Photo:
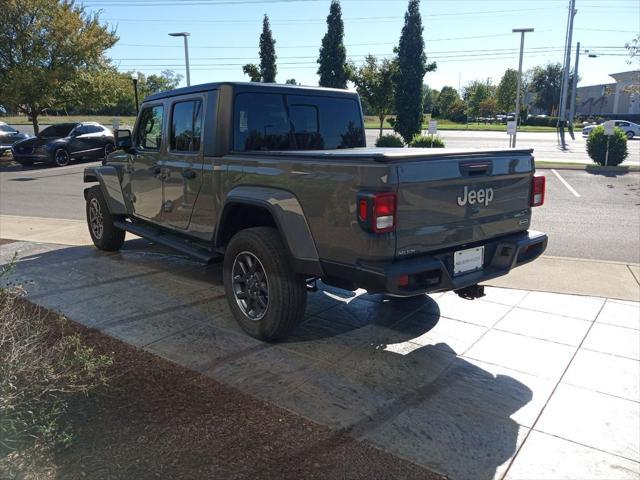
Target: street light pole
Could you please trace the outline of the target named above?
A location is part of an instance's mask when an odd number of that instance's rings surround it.
[[[174,33],[169,33],[170,36],[177,37],[183,37],[184,41],[185,56],[186,76],[187,86],[190,86],[190,72],[189,59],[188,42],[188,38],[191,34],[188,32],[178,32]]]
[[[136,75],[132,75],[132,83],[133,81],[135,99],[136,113],[137,114],[139,113],[139,109],[138,88],[138,79]]]
[[[512,33],[520,33],[521,35],[520,51],[519,56],[519,64],[517,82],[516,100],[515,119],[516,125],[516,129],[512,138],[512,147],[515,148],[516,146],[517,126],[518,127],[520,112],[520,99],[522,76],[523,57],[524,45],[525,33],[532,32],[535,30],[532,28],[523,28],[519,29],[512,29]]]
[[[575,115],[575,110],[577,98],[577,90],[578,72],[579,64],[580,46],[580,42],[577,42],[576,54],[575,65],[573,74],[571,94],[570,106],[568,118],[570,133],[573,139],[574,138],[573,129],[573,123]]]
[[[577,12],[575,8],[575,0],[570,0],[567,33],[565,49],[565,56],[561,90],[559,112],[557,126],[562,150],[566,149],[566,144],[564,134],[564,129],[567,119],[566,103],[567,103],[568,88],[571,54],[574,19]]]

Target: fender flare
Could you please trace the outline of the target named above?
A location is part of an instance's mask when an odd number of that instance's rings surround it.
[[[220,228],[224,223],[232,205],[250,205],[264,208],[270,212],[290,254],[294,269],[297,273],[320,277],[324,274],[313,237],[301,205],[293,193],[283,189],[252,186],[239,186],[232,189],[227,196],[219,218],[215,236],[215,244],[220,245],[223,232]]]
[[[84,171],[84,183],[91,183],[98,182],[108,204],[110,213],[116,215],[128,215],[127,208],[121,186],[118,170],[112,166],[99,166],[97,167],[87,167]],[[85,191],[85,199],[86,197],[86,189]]]

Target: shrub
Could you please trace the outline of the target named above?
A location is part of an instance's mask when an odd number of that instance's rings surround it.
[[[529,117],[521,124],[531,126],[538,126],[555,127],[557,124],[558,117],[537,117]]]
[[[607,135],[605,135],[603,126],[598,126],[591,131],[587,140],[587,150],[588,154],[594,162],[600,165],[605,165],[607,146]],[[609,152],[607,165],[612,166],[620,165],[628,156],[627,141],[626,135],[622,129],[615,128],[613,135],[609,136],[609,143],[608,148]]]
[[[416,135],[411,141],[409,145],[410,147],[419,148],[444,148],[445,146],[444,140],[438,135]]]
[[[402,139],[396,135],[390,134],[380,136],[376,142],[376,147],[403,147],[404,143]]]
[[[50,455],[54,447],[68,443],[72,438],[72,431],[62,423],[62,417],[67,410],[71,400],[107,384],[107,372],[112,360],[107,356],[94,353],[93,349],[85,345],[77,334],[64,334],[66,319],[48,312],[21,299],[19,290],[0,290],[0,433],[0,472],[5,467],[19,463],[17,459],[33,456],[29,463]]]

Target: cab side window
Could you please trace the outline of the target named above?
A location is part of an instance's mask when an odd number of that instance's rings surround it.
[[[202,102],[199,100],[177,102],[173,106],[171,127],[170,140],[170,147],[172,151],[185,153],[194,152],[199,152],[201,141],[202,119]]]
[[[145,150],[159,150],[162,141],[163,121],[163,106],[158,105],[143,109],[138,126],[136,142],[136,147]]]

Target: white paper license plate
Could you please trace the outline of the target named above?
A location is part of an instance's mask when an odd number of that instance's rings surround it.
[[[484,253],[484,246],[458,251],[454,253],[454,275],[457,275],[482,269]]]

